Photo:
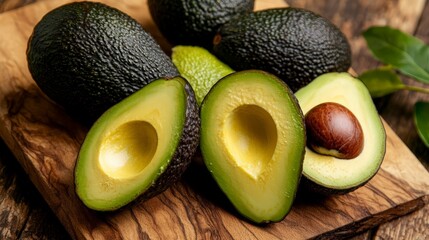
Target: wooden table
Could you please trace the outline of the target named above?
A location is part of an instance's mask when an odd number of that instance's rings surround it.
[[[357,73],[376,67],[379,63],[372,58],[361,35],[362,31],[373,25],[389,25],[414,35],[429,43],[429,1],[421,0],[410,1],[406,0],[358,0],[287,0],[291,6],[303,7],[314,11],[328,18],[343,30],[352,45],[353,55],[353,67]],[[68,235],[62,226],[31,182],[6,145],[0,140],[0,239],[67,239]],[[429,100],[429,96],[410,92],[402,91],[375,101],[381,115],[425,167],[429,170],[429,151],[418,137],[413,124],[412,115],[413,104],[418,100]],[[383,224],[355,237],[355,239],[371,239],[375,238],[388,239],[427,239],[429,235],[429,204],[420,210],[387,223]],[[15,0],[1,0],[0,5],[0,12],[6,12],[37,1]],[[427,87],[410,79],[404,79],[407,83]]]

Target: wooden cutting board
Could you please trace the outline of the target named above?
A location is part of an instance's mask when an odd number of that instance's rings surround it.
[[[71,1],[67,0],[53,0],[40,2],[12,11],[0,15],[0,89],[0,134],[49,205],[72,237],[78,239],[241,239],[297,239],[346,237],[373,227],[377,225],[420,208],[429,201],[429,174],[415,157],[390,128],[385,124],[387,135],[387,151],[382,167],[376,176],[363,187],[347,195],[325,198],[319,198],[299,194],[289,215],[281,222],[257,227],[239,217],[206,172],[193,165],[187,172],[181,181],[162,194],[138,205],[133,205],[112,213],[99,213],[88,209],[79,201],[74,191],[73,169],[79,147],[87,130],[67,116],[63,110],[43,95],[33,81],[28,71],[25,54],[27,42],[34,26],[48,10]],[[169,51],[169,46],[161,37],[150,17],[145,0],[102,0],[107,4],[116,7],[132,16],[159,40],[164,50]],[[286,5],[282,0],[256,0],[258,9]]]

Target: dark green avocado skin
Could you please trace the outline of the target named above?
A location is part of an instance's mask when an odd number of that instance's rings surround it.
[[[146,190],[134,203],[138,203],[149,199],[164,191],[178,181],[189,166],[199,146],[200,130],[200,120],[199,109],[194,92],[190,84],[186,80],[182,78],[185,85],[185,89],[187,97],[187,102],[185,123],[178,146],[168,166],[165,170],[151,186],[148,190]]]
[[[191,45],[202,46],[211,50],[213,39],[219,27],[230,20],[231,18],[240,14],[253,11],[254,5],[254,0],[233,0],[223,1],[205,0],[148,0],[148,4],[151,15],[163,36],[173,45]]]
[[[354,186],[350,186],[349,188],[343,188],[341,189],[325,186],[322,184],[316,183],[316,182],[312,180],[304,174],[303,174],[301,178],[300,187],[300,191],[306,194],[313,194],[321,196],[328,196],[343,195],[354,191],[362,187],[368,182],[375,176],[375,174],[369,178]],[[383,149],[384,152],[383,155],[385,154],[386,148]],[[380,164],[379,169],[381,166]]]
[[[28,67],[33,78],[42,91],[52,100],[62,106],[75,117],[87,124],[91,124],[106,110],[110,107],[155,79],[180,75],[169,58],[150,35],[146,32],[139,23],[124,13],[101,3],[89,2],[74,2],[57,8],[46,14],[40,22],[36,25],[28,43],[27,52]]]
[[[325,197],[337,195],[343,195],[353,191],[365,185],[370,179],[367,180],[358,185],[349,188],[343,189],[336,189],[320,185],[307,178],[304,174],[301,178],[300,187],[300,191],[306,194],[311,195],[323,196]]]
[[[326,19],[314,13],[307,10],[290,7],[286,8],[270,9],[248,13],[235,18],[222,26],[216,36],[213,52],[218,58],[235,70],[258,69],[266,71],[276,75],[288,84],[294,92],[306,85],[319,75],[329,72],[340,72],[347,71],[351,64],[351,51],[349,43],[343,33],[334,25]]]

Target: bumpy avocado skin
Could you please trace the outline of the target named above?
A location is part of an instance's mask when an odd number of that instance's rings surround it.
[[[319,75],[329,72],[340,72],[347,71],[351,64],[351,51],[349,43],[343,33],[334,25],[326,19],[308,10],[288,7],[288,8],[269,9],[238,16],[222,26],[216,36],[213,53],[221,60],[234,69],[238,70],[253,69],[261,69],[276,75],[288,84],[294,92],[306,85]]]
[[[90,125],[107,109],[153,80],[164,77],[173,77],[178,75],[178,71],[169,58],[150,35],[145,31],[139,23],[124,13],[101,3],[89,2],[76,2],[61,6],[46,14],[40,22],[36,25],[28,43],[27,54],[28,66],[33,78],[42,91],[50,98],[62,106],[77,118]]]
[[[219,27],[237,15],[253,11],[254,5],[254,0],[234,0],[224,1],[202,0],[148,0],[148,4],[151,15],[154,21],[165,38],[173,45],[191,45],[202,46],[211,50],[213,39]]]
[[[336,195],[344,195],[353,191],[365,185],[368,181],[372,179],[372,177],[366,181],[365,181],[358,185],[349,188],[343,189],[335,189],[323,186],[312,181],[305,176],[303,175],[301,179],[300,186],[300,191],[303,193],[310,195],[314,194],[325,197]]]

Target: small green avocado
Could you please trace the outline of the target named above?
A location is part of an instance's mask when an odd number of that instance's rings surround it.
[[[289,212],[295,197],[301,175],[306,138],[303,115],[296,99],[286,84],[272,74],[257,70],[247,70],[230,74],[218,81],[211,89],[204,99],[200,109],[201,123],[201,133],[200,146],[204,162],[213,177],[222,190],[241,215],[255,223],[264,223],[281,221]]]
[[[63,107],[76,118],[90,125],[107,109],[153,80],[160,78],[179,76],[178,72],[171,60],[161,49],[154,39],[145,31],[139,23],[121,11],[100,3],[92,2],[74,2],[59,7],[47,13],[35,27],[28,43],[27,53],[28,67],[33,78],[42,91],[50,98]]]
[[[288,7],[286,8],[268,9],[240,15],[232,19],[221,27],[214,40],[214,46],[213,53],[222,61],[235,70],[260,69],[274,74],[286,82],[294,92],[306,85],[319,75],[329,72],[340,72],[347,71],[351,64],[351,49],[345,36],[338,28],[326,19],[308,10]]]
[[[95,123],[90,129],[81,147],[75,168],[75,177],[76,193],[86,206],[92,209],[100,211],[111,211],[122,207],[130,203],[143,201],[165,190],[180,178],[182,174],[187,168],[198,146],[200,122],[198,108],[193,91],[188,82],[180,76],[172,79],[159,79],[152,82],[107,110]]]
[[[386,136],[384,127],[367,89],[364,84],[347,73],[326,73],[317,78],[305,87],[302,88],[295,94],[305,115],[305,120],[307,132],[307,148],[303,168],[303,185],[305,189],[325,195],[342,194],[355,190],[370,180],[377,172],[381,165],[385,154]]]
[[[183,46],[179,45],[172,48],[172,52],[171,56],[172,60],[182,77],[186,78],[194,90],[197,99],[197,103],[200,105],[202,101],[211,88],[218,80],[234,71],[228,66],[219,60],[207,50],[204,48],[196,46]]]
[[[163,36],[173,45],[192,45],[204,47],[208,49],[212,49],[212,45],[213,38],[219,27],[231,19],[231,18],[240,14],[253,11],[254,5],[254,0],[231,0],[225,1],[203,0],[148,0],[148,4],[151,15]]]

